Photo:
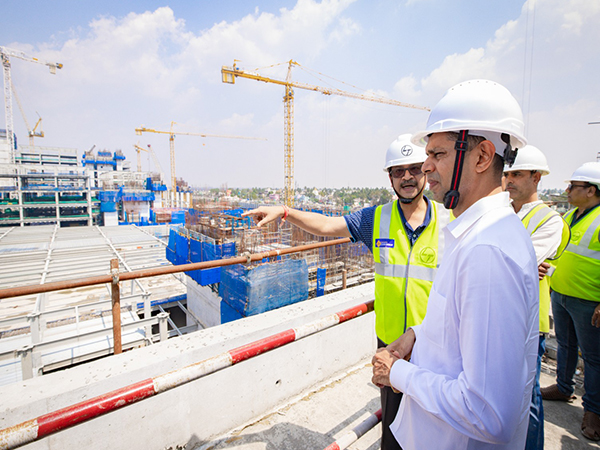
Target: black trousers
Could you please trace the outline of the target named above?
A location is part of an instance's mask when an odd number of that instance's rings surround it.
[[[389,428],[389,426],[394,420],[397,414],[403,394],[401,393],[395,393],[391,388],[386,386],[380,389],[380,394],[382,409],[382,427],[381,450],[402,450]],[[386,347],[386,344],[378,338],[378,348]]]

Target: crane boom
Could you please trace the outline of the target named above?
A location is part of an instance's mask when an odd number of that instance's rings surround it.
[[[325,95],[337,95],[357,99],[427,111],[431,110],[426,107],[414,105],[385,97],[347,92],[336,88],[329,88],[292,81],[291,76],[291,70],[293,66],[301,66],[291,59],[288,63],[288,69],[286,79],[282,80],[266,77],[255,72],[239,69],[234,62],[233,66],[222,66],[222,83],[235,84],[235,78],[240,77],[285,86],[284,105],[284,201],[287,206],[294,206],[294,133],[293,128],[294,106],[294,95],[293,88],[297,88],[319,92]]]
[[[171,124],[170,131],[158,130],[151,128],[141,127],[135,128],[136,135],[142,135],[143,132],[149,132],[161,134],[169,134],[170,150],[171,180],[171,186],[174,198],[175,198],[177,190],[175,164],[175,157],[174,140],[176,135],[184,135],[206,137],[215,137],[226,138],[241,139],[262,140],[266,140],[266,138],[252,137],[213,134],[201,133],[179,132],[173,131],[173,126],[176,122],[172,121]]]
[[[3,67],[4,89],[5,113],[7,139],[9,146],[11,163],[15,163],[16,149],[14,134],[14,124],[13,120],[11,86],[12,86],[10,57],[12,57],[31,62],[42,64],[48,66],[52,74],[55,74],[57,69],[60,69],[64,66],[60,63],[50,62],[26,55],[23,51],[15,50],[0,46],[0,58]]]
[[[235,77],[241,77],[286,86],[319,92],[325,95],[335,95],[381,103],[427,111],[431,108],[411,104],[388,98],[379,96],[353,93],[334,88],[329,88],[293,81],[289,79],[284,80],[280,80],[263,76],[255,72],[247,71],[240,69],[234,64],[232,67],[222,66],[222,78],[224,83],[235,84]],[[291,66],[301,66],[296,62],[292,60],[287,63]]]

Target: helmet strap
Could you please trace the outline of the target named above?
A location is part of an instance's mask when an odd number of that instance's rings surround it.
[[[518,149],[513,149],[510,143],[510,136],[505,133],[501,133],[501,140],[507,144],[504,150],[503,155],[505,164],[511,167],[516,159]]]
[[[468,130],[459,130],[459,136],[455,143],[456,154],[451,186],[450,190],[444,194],[444,205],[446,209],[454,209],[458,203],[460,194],[458,190],[462,173],[467,146]]]

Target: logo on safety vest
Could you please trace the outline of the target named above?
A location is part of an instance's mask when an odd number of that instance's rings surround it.
[[[378,248],[393,248],[395,243],[393,239],[383,238],[379,238],[375,240],[375,246]]]
[[[581,231],[575,231],[571,230],[571,242],[573,243],[577,243],[581,239],[582,235]]]
[[[436,253],[434,249],[430,247],[425,247],[420,251],[418,256],[422,263],[429,264],[433,263],[434,262],[436,257]]]
[[[410,156],[413,152],[413,148],[409,145],[404,145],[401,149],[401,154],[404,156]]]

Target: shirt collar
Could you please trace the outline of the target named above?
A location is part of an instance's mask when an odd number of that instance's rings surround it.
[[[424,194],[423,198],[427,204],[427,208],[425,217],[423,223],[417,228],[422,227],[427,227],[431,220],[431,210],[432,206],[430,201]],[[414,231],[411,226],[407,221],[402,210],[399,200],[396,200],[396,205],[400,215],[403,224],[405,228],[411,230],[409,231]]]
[[[513,208],[510,204],[509,192],[502,192],[500,193],[484,197],[479,200],[472,205],[457,218],[449,223],[447,227],[448,231],[457,239],[485,214],[495,209],[506,207]]]
[[[517,214],[520,218],[522,218],[535,207],[539,205],[540,204],[544,203],[543,200],[538,200],[536,201],[531,202],[524,204],[523,204],[521,208]],[[512,199],[511,202],[512,204]]]

